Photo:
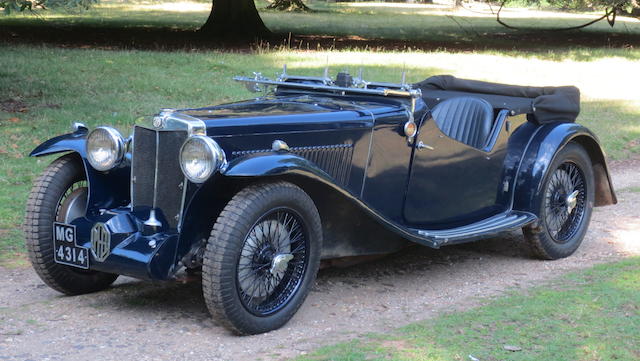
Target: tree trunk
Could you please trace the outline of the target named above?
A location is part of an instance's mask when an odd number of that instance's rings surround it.
[[[254,0],[212,0],[212,8],[209,17],[206,22],[199,30],[202,33],[215,38],[221,38],[233,40],[250,40],[267,36],[270,32],[263,22],[257,10]]]
[[[274,9],[284,11],[308,11],[311,9],[305,5],[301,0],[276,0],[266,7],[269,9]]]

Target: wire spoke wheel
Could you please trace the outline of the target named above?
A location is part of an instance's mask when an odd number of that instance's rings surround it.
[[[308,236],[299,215],[291,209],[285,208],[281,208],[270,211],[257,221],[246,236],[237,266],[237,273],[238,291],[243,305],[248,311],[257,316],[265,316],[277,311],[287,304],[291,297],[298,289],[306,271],[308,260],[307,254],[308,244]]]
[[[545,207],[545,215],[544,219],[550,234],[554,241],[561,243],[567,242],[577,231],[585,214],[586,188],[584,175],[580,169],[572,162],[565,162],[558,167],[552,175],[550,179],[545,195],[544,205]]]
[[[322,247],[322,230],[319,212],[310,196],[296,185],[283,181],[252,184],[236,193],[219,215],[212,229],[203,257],[203,293],[207,307],[213,317],[222,325],[239,334],[256,334],[273,330],[282,326],[292,317],[302,304],[313,286],[319,265]]]
[[[523,228],[523,233],[532,250],[533,254],[542,259],[552,260],[567,257],[574,253],[583,241],[589,225],[595,198],[595,186],[593,165],[589,155],[583,146],[574,142],[570,142],[556,154],[544,178],[536,207],[539,217],[538,221]]]

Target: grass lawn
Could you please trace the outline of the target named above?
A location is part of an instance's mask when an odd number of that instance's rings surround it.
[[[450,313],[437,318],[409,325],[391,333],[367,335],[351,342],[325,347],[298,359],[298,361],[323,360],[427,360],[431,361],[472,360],[533,360],[537,361],[618,360],[634,361],[640,358],[640,258],[634,258],[615,263],[600,265],[588,270],[570,274],[549,284],[526,291],[512,292],[505,297],[498,298],[481,307],[467,311]],[[515,351],[506,350],[511,345]]]

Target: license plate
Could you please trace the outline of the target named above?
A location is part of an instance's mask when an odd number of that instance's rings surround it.
[[[54,262],[61,264],[85,269],[89,269],[89,259],[88,248],[76,246],[76,230],[75,226],[58,222],[54,222],[53,227],[54,249]]]

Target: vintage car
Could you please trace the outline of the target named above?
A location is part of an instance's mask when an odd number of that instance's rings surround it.
[[[193,109],[166,109],[134,126],[129,138],[107,125],[90,130],[76,122],[71,133],[52,138],[31,151],[34,157],[63,153],[48,166],[34,184],[26,208],[25,233],[30,259],[41,280],[54,289],[71,296],[106,289],[120,274],[148,280],[170,280],[180,271],[201,269],[203,294],[208,308],[216,320],[238,334],[257,334],[281,327],[294,315],[312,288],[321,260],[389,253],[414,243],[433,248],[476,240],[505,231],[521,229],[536,256],[549,260],[570,256],[585,237],[593,207],[617,203],[603,152],[594,133],[574,122],[579,113],[579,93],[576,87],[523,87],[436,76],[416,84],[369,82],[341,71],[333,80],[328,75],[309,77],[289,75],[286,70],[273,81],[260,75],[235,78],[253,91],[265,91],[264,96],[240,102]]]

